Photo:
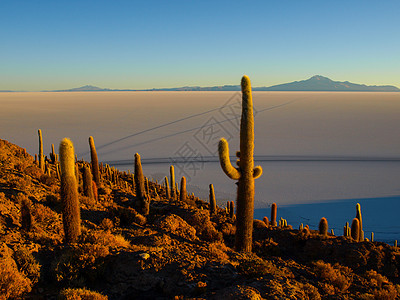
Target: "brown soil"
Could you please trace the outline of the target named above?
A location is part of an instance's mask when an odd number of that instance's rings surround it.
[[[60,183],[56,175],[56,164],[48,163],[50,174],[45,175],[26,151],[4,140],[0,140],[0,299],[14,298],[37,299],[106,299],[101,294],[111,299],[363,299],[396,299],[400,292],[399,279],[400,253],[399,249],[380,242],[355,242],[350,238],[329,235],[323,237],[313,230],[300,232],[291,228],[266,227],[262,221],[255,221],[252,253],[238,253],[233,250],[235,223],[222,208],[210,217],[208,202],[190,196],[185,203],[174,200],[166,199],[164,187],[150,181],[150,214],[144,217],[135,211],[135,193],[132,186],[132,175],[113,170],[109,174],[102,168],[102,186],[98,189],[98,201],[82,196],[82,180],[80,180],[80,197],[82,232],[78,243],[69,245],[64,242],[59,188]],[[85,163],[81,161],[76,164],[81,169]]]

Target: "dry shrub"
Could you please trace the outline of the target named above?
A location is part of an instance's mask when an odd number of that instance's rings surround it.
[[[43,174],[42,170],[35,165],[32,165],[25,168],[25,174],[33,178],[40,179],[40,178]]]
[[[92,231],[88,232],[82,236],[82,242],[87,243],[93,244],[97,244],[110,248],[119,248],[117,247],[129,248],[130,244],[123,236],[119,235],[115,235],[108,231]]]
[[[1,250],[0,257],[0,299],[7,299],[12,298],[21,299],[25,293],[29,293],[31,290],[31,286],[32,284],[29,278],[26,278],[23,273],[18,270],[16,262],[12,258],[10,253],[10,249],[4,244]]]
[[[42,174],[39,179],[39,181],[45,185],[50,186],[52,186],[58,184],[58,182],[56,178],[54,177],[49,176],[46,174]]]
[[[84,204],[85,205],[88,207],[93,206],[96,202],[94,198],[86,197],[88,196],[79,195],[79,200],[80,204]]]
[[[38,282],[40,275],[40,269],[41,267],[32,254],[28,249],[23,246],[21,246],[13,253],[13,257],[18,267],[19,271],[23,273],[25,275],[31,280],[32,284],[34,284]]]
[[[209,210],[199,210],[195,209],[189,211],[181,216],[186,222],[195,228],[197,236],[201,239],[211,242],[223,241],[223,237],[222,233],[216,230],[212,223],[210,219]]]
[[[303,285],[303,290],[305,294],[308,297],[304,299],[315,300],[321,300],[321,296],[317,288],[312,285],[308,283],[307,283]]]
[[[114,225],[113,221],[107,218],[105,218],[101,221],[100,226],[100,227],[104,229],[105,230],[111,230],[114,226]]]
[[[264,276],[267,274],[274,274],[278,271],[276,267],[269,261],[264,260],[254,255],[249,255],[249,257],[245,258],[246,259],[240,261],[238,266],[237,267],[238,272],[243,275],[250,277],[259,277]]]
[[[106,300],[109,298],[97,292],[91,291],[87,289],[83,288],[84,289],[73,289],[70,288],[62,290],[58,298],[60,300]]]
[[[191,240],[195,238],[196,234],[196,230],[184,220],[180,217],[176,215],[172,214],[171,215],[163,216],[157,220],[156,219],[155,224],[159,226],[162,229],[175,235]]]
[[[369,281],[369,284],[374,287],[381,288],[382,288],[382,284],[385,283],[385,284],[389,283],[389,280],[384,276],[380,274],[373,270],[371,270],[366,272],[366,276]]]
[[[325,284],[324,288],[327,293],[332,294],[336,292],[343,292],[347,290],[350,286],[352,282],[352,275],[351,269],[345,267],[336,263],[334,266],[321,260],[314,263],[315,271],[318,278],[322,279],[323,283]]]
[[[222,224],[220,229],[222,234],[225,235],[235,235],[236,232],[236,228],[233,224],[229,223],[224,223]]]
[[[388,279],[388,278],[380,274],[373,270],[371,270],[366,272],[366,277],[371,287],[376,289],[374,292],[374,299],[384,299],[382,300],[391,299],[396,299],[398,292]]]
[[[120,225],[123,226],[129,226],[133,224],[131,223],[135,223],[141,225],[145,225],[147,220],[145,219],[147,218],[140,214],[134,209],[129,207],[125,207],[119,206],[118,207],[114,207],[113,210],[114,217],[117,217],[120,221]]]
[[[388,285],[384,288],[374,291],[374,299],[377,300],[392,300],[396,299],[398,294],[396,288],[392,285]]]
[[[87,280],[94,282],[98,276],[101,276],[103,271],[102,267],[104,263],[103,258],[107,256],[109,253],[108,247],[98,244],[91,244],[87,243],[79,246],[75,246],[65,249],[61,255],[52,262],[51,268],[54,278],[57,283],[68,285],[83,286]]]
[[[227,261],[229,258],[229,256],[225,253],[229,250],[224,243],[220,242],[215,242],[217,243],[211,243],[208,245],[208,249],[211,255],[215,258],[221,261]]]
[[[38,226],[47,231],[53,231],[60,232],[62,226],[61,221],[62,223],[61,216],[48,207],[39,203],[36,203],[33,208],[32,210],[32,214],[34,218],[35,222],[35,226]]]

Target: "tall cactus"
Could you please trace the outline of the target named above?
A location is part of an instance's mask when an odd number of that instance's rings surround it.
[[[364,237],[363,231],[362,222],[361,207],[359,203],[357,203],[356,206],[356,217],[359,221],[359,237],[360,241],[363,241]]]
[[[77,241],[81,232],[80,223],[80,211],[78,195],[78,188],[75,175],[74,146],[70,139],[64,138],[61,142],[59,147],[61,171],[61,197],[63,209],[62,209],[64,233],[65,233],[65,239],[67,243],[73,243]]]
[[[95,146],[94,140],[92,136],[90,136],[89,139],[90,151],[91,157],[91,161],[92,169],[93,179],[98,187],[100,187],[100,180],[99,167],[98,158]]]
[[[210,183],[209,188],[209,195],[210,209],[210,213],[211,215],[215,213],[216,211],[216,201],[214,188],[212,183],[211,185]]]
[[[351,225],[351,236],[356,242],[360,241],[360,225],[359,220],[358,218],[354,218]]]
[[[171,193],[171,197],[174,201],[176,198],[176,193],[175,176],[174,167],[172,164],[170,167],[170,179]]]
[[[45,166],[43,150],[43,146],[42,133],[40,129],[38,130],[39,142],[39,168],[43,171],[45,170]]]
[[[135,155],[135,166],[134,177],[135,181],[137,202],[136,207],[140,213],[144,215],[148,215],[149,213],[149,200],[148,195],[146,195],[144,179],[142,168],[140,155],[137,152]]]
[[[262,168],[258,166],[254,168],[254,161],[253,157],[254,149],[254,127],[253,104],[251,90],[251,85],[249,77],[245,75],[241,79],[242,99],[242,110],[240,130],[240,151],[237,156],[239,157],[238,163],[238,168],[233,167],[230,161],[229,154],[229,148],[227,140],[223,138],[220,141],[218,147],[221,167],[228,177],[234,180],[238,180],[237,197],[237,209],[236,213],[237,221],[237,227],[235,239],[235,250],[245,252],[251,252],[252,246],[253,217],[254,211],[254,180],[262,175]]]
[[[184,176],[181,178],[180,195],[180,201],[185,202],[186,202],[187,194],[186,183],[186,179]]]
[[[277,207],[276,203],[272,203],[271,208],[271,226],[276,227],[277,225],[277,220],[276,222],[277,216]]]

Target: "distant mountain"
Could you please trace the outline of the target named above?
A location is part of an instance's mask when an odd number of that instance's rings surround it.
[[[359,84],[351,83],[347,81],[343,82],[338,81],[334,81],[328,78],[318,75],[316,75],[306,80],[299,81],[266,87],[256,87],[252,89],[255,91],[379,91],[396,92],[400,91],[400,89],[394,86],[378,86],[374,85],[372,86],[368,86],[363,84]]]
[[[387,85],[379,86],[374,85],[370,86],[363,84],[357,84],[346,81],[342,82],[338,81],[334,81],[326,77],[320,75],[316,75],[306,80],[297,81],[266,87],[252,87],[253,91],[355,91],[378,92],[400,92],[400,89],[394,86]],[[68,92],[117,91],[240,91],[241,89],[240,85],[228,85],[208,87],[193,86],[189,86],[173,88],[134,89],[114,89],[102,88],[90,85],[86,85],[81,87],[63,90],[43,91],[46,92]],[[0,92],[11,92],[13,91],[0,90]]]
[[[400,89],[394,86],[369,86],[362,84],[351,83],[347,81],[343,82],[338,81],[334,81],[326,77],[316,75],[306,80],[299,81],[266,87],[252,87],[253,91],[369,91],[392,92],[399,92]],[[157,89],[152,89],[148,91],[240,91],[240,85],[223,85],[225,86],[203,87],[183,87],[179,88]]]
[[[63,90],[54,90],[50,92],[74,92],[91,91],[113,91],[110,89],[105,88],[101,88],[94,86],[90,85],[86,85],[81,87],[69,89]]]

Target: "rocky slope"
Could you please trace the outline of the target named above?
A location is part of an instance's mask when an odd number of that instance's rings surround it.
[[[396,299],[400,291],[399,280],[400,250],[383,243],[373,242],[356,242],[349,238],[338,236],[322,236],[315,232],[300,231],[290,227],[268,227],[262,221],[254,220],[253,254],[238,253],[233,250],[235,222],[221,207],[215,215],[210,216],[208,203],[193,196],[185,202],[166,198],[164,187],[153,182],[149,183],[151,199],[149,216],[144,217],[133,209],[136,197],[132,184],[132,175],[114,170],[108,171],[103,167],[101,187],[96,201],[80,194],[82,234],[78,243],[68,245],[64,243],[60,197],[60,182],[57,177],[56,165],[48,161],[48,171],[44,173],[36,165],[33,158],[24,149],[0,139],[0,299],[227,299]],[[76,165],[81,169],[85,162],[79,161]]]

